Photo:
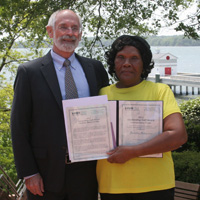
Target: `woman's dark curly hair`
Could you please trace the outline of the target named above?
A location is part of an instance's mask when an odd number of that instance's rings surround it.
[[[109,71],[108,69],[109,74],[117,80],[118,80],[115,73],[115,66],[114,62],[115,60],[116,54],[120,51],[126,46],[133,46],[139,50],[143,63],[143,70],[141,76],[142,79],[147,79],[148,75],[151,71],[151,70],[154,66],[154,62],[152,60],[152,53],[150,49],[150,47],[146,40],[138,36],[123,35],[119,37],[113,42],[113,43],[110,50],[105,53],[105,57],[109,66]]]

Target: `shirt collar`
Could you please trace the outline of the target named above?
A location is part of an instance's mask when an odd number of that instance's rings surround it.
[[[52,58],[59,70],[61,70],[63,66],[63,64],[65,60],[66,59],[56,53],[51,49],[51,54]],[[74,62],[76,58],[75,57],[75,53],[74,53],[67,59],[70,60],[71,64],[71,68],[72,66],[75,70],[77,68],[74,66]]]

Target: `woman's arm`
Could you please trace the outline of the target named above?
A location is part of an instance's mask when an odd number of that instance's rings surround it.
[[[178,148],[187,141],[187,134],[182,116],[180,113],[173,113],[165,118],[164,121],[164,130],[162,134],[160,134],[149,141],[146,142],[135,146],[120,146],[108,152],[109,156],[108,161],[112,163],[124,163],[132,158],[151,154],[160,153],[166,152],[174,150]]]

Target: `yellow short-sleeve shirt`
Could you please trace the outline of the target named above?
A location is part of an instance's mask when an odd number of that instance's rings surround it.
[[[98,161],[97,166],[97,177],[99,185],[99,193],[140,193],[152,191],[168,189],[174,187],[175,185],[174,168],[173,161],[171,156],[171,152],[163,153],[163,158],[134,158],[130,160],[123,164],[113,164],[109,163],[106,159]],[[167,85],[160,83],[155,83],[148,81],[144,80],[139,84],[133,87],[120,89],[115,86],[117,85],[112,85],[101,89],[100,95],[107,95],[109,100],[163,100],[163,118],[164,118],[173,113],[180,113],[180,110],[175,99],[173,94],[171,90]]]

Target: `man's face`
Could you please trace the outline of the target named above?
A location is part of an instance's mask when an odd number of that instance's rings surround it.
[[[82,32],[81,34],[79,20],[76,14],[70,11],[63,11],[56,16],[56,20],[52,31],[53,32],[53,36],[52,36],[54,44],[54,51],[60,54],[60,52],[73,53],[75,49],[78,45],[81,38]]]

